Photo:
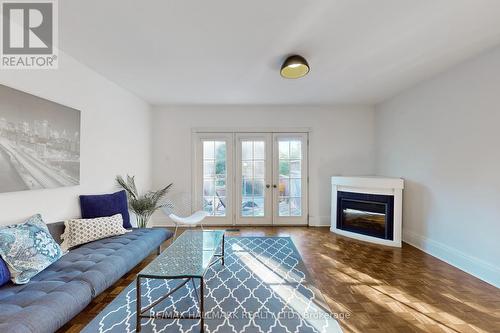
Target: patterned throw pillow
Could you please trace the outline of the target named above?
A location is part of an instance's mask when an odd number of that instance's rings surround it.
[[[73,247],[93,241],[117,235],[122,235],[129,231],[123,227],[123,220],[121,214],[116,214],[112,216],[89,219],[71,219],[65,221],[65,230],[61,237],[63,240],[61,246],[65,251]]]
[[[28,283],[31,278],[43,270],[62,256],[63,252],[58,244],[52,237],[40,214],[30,217],[25,223],[4,227],[0,227],[0,255],[7,265],[13,282],[17,284],[23,284]]]

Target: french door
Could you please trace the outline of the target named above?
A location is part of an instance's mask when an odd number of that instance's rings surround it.
[[[195,143],[195,179],[194,192],[196,199],[196,209],[203,209],[209,213],[207,224],[242,225],[306,225],[308,221],[308,209],[307,133],[197,133]]]
[[[236,201],[235,224],[247,224],[252,225],[273,224],[273,212],[272,207],[273,203],[272,188],[272,133],[235,133],[236,162],[235,193]]]
[[[273,135],[273,185],[274,189],[273,194],[273,224],[284,225],[304,225],[308,224],[308,161],[307,157],[308,149],[306,133],[278,133]]]
[[[193,205],[196,210],[205,210],[209,215],[207,218],[209,224],[229,225],[233,224],[233,181],[234,177],[233,164],[233,135],[230,133],[201,133],[197,135],[194,153],[194,159],[195,163],[194,168],[195,175],[194,190],[194,200]]]

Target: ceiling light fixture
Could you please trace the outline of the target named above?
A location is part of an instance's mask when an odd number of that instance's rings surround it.
[[[289,79],[295,79],[300,78],[306,75],[310,70],[310,68],[305,58],[299,55],[292,55],[287,58],[284,62],[281,68],[280,72],[282,77]]]

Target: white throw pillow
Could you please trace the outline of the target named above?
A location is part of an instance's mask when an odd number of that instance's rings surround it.
[[[61,248],[65,251],[73,247],[93,241],[117,235],[122,235],[129,231],[123,227],[123,221],[121,213],[116,215],[105,217],[89,219],[70,219],[65,221],[65,230],[61,237],[62,241]]]

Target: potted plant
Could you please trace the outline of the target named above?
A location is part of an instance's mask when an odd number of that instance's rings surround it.
[[[157,191],[149,191],[143,195],[139,195],[135,182],[135,176],[131,176],[127,175],[126,180],[120,175],[116,177],[116,181],[120,187],[122,187],[126,192],[128,197],[129,209],[136,215],[137,221],[137,227],[142,228],[146,228],[149,221],[154,212],[165,205],[161,202],[173,184],[172,183]]]

